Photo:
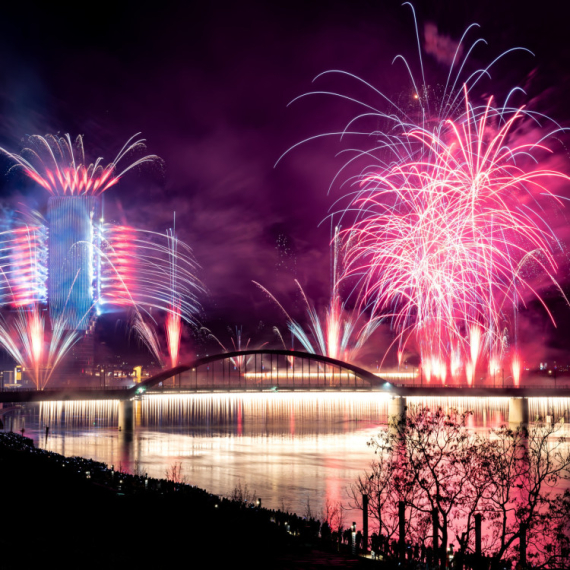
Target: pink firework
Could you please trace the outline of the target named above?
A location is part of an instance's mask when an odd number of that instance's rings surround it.
[[[517,387],[520,385],[521,369],[521,362],[519,354],[515,352],[513,356],[511,366],[512,364],[512,372],[514,385]]]
[[[398,367],[400,368],[402,364],[403,357],[404,351],[399,348],[397,352]]]
[[[178,366],[180,347],[181,335],[182,331],[180,311],[178,307],[173,306],[167,315],[166,324],[166,330],[168,350],[170,358],[171,367]]]
[[[181,301],[179,297],[178,286],[178,240],[175,234],[175,216],[174,219],[174,229],[168,233],[169,263],[171,301],[166,321],[166,333],[168,350],[172,367],[177,366],[179,358],[182,328],[181,317]]]
[[[526,266],[538,267],[554,284],[557,265],[554,254],[557,239],[542,218],[540,209],[547,199],[560,203],[548,188],[553,179],[569,180],[564,173],[534,166],[527,169],[528,156],[550,152],[540,140],[510,145],[516,127],[527,118],[523,109],[494,108],[491,98],[483,108],[471,107],[465,90],[465,113],[456,120],[447,119],[437,124],[435,130],[403,125],[398,144],[415,151],[382,171],[368,173],[362,177],[359,191],[349,207],[361,213],[354,226],[347,230],[346,276],[363,274],[362,287],[363,299],[380,314],[392,314],[395,327],[403,335],[414,329],[424,363],[429,354],[450,362],[453,345],[461,348],[469,383],[474,378],[483,337],[495,353],[501,341],[496,334],[509,309],[523,302],[527,291],[538,295],[534,285],[524,277]]]
[[[51,326],[47,323],[40,305],[35,303],[27,309],[19,308],[15,314],[9,315],[8,320],[1,318],[0,323],[0,344],[18,364],[20,364],[31,377],[38,390],[44,389],[63,358],[79,338],[79,333],[75,330],[71,330],[63,314],[56,320],[51,322]]]
[[[137,292],[138,283],[137,278],[141,269],[140,257],[137,250],[137,232],[134,227],[118,226],[107,226],[104,231],[106,247],[104,248],[106,261],[102,283],[104,302],[117,306],[132,306],[135,302],[133,295]]]
[[[249,337],[245,342],[243,338],[243,328],[235,326],[235,334],[229,326],[228,331],[230,335],[233,351],[237,351],[248,350],[250,345],[251,340]],[[254,358],[251,356],[240,355],[240,356],[231,357],[230,360],[237,371],[244,371],[247,365]],[[213,335],[209,329],[203,327],[202,330],[206,332],[209,338],[217,342],[224,352],[230,352],[222,342],[214,335]],[[268,343],[263,343],[259,348],[264,346]]]
[[[161,233],[142,230],[128,226],[105,224],[102,229],[103,242],[102,249],[104,264],[102,283],[102,306],[135,306],[149,310],[153,308],[166,313],[170,312],[172,307],[177,307],[183,321],[194,324],[194,316],[200,309],[198,294],[203,292],[203,288],[196,276],[197,266],[190,247],[173,236],[171,232]]]
[[[40,374],[40,369],[42,362],[44,343],[44,322],[40,314],[39,308],[35,305],[31,312],[26,313],[28,318],[24,321],[25,325],[22,336],[28,340],[29,344],[27,352],[29,357],[29,366],[33,372],[35,378],[38,379]]]
[[[477,367],[477,363],[481,349],[482,333],[481,327],[476,324],[469,327],[469,345],[471,362],[471,367],[474,374]]]
[[[332,90],[318,90],[301,96],[328,94],[356,105],[360,112],[340,130],[311,137],[298,144],[328,136],[367,141],[362,148],[353,143],[345,152],[351,154],[330,185],[344,178],[352,187],[338,213],[346,224],[342,234],[346,264],[341,278],[353,282],[361,294],[361,306],[370,308],[373,318],[389,320],[397,336],[392,345],[404,350],[412,342],[420,353],[424,379],[458,377],[462,370],[471,384],[482,365],[497,367],[506,357],[509,335],[516,337],[516,310],[531,296],[541,299],[538,288],[543,280],[558,287],[556,276],[560,242],[545,218],[550,211],[561,209],[562,201],[552,190],[554,184],[569,183],[568,175],[546,166],[559,134],[566,130],[544,115],[512,104],[509,100],[523,92],[513,88],[502,105],[496,105],[492,96],[482,104],[472,104],[475,85],[490,77],[489,69],[502,57],[513,51],[529,52],[524,48],[514,48],[503,53],[487,66],[467,74],[466,60],[482,39],[475,40],[469,49],[463,49],[465,37],[479,26],[471,24],[457,44],[446,81],[435,89],[426,84],[419,35],[417,39],[422,83],[417,83],[402,55],[393,61],[403,61],[410,76],[409,98],[395,102],[367,82],[347,72],[332,70],[318,75],[317,81],[339,77],[344,81],[354,81],[371,96],[363,100]],[[365,125],[373,121],[373,131]]]
[[[11,168],[22,168],[25,174],[53,195],[99,195],[116,184],[122,176],[132,169],[144,163],[160,161],[156,155],[148,155],[138,159],[126,166],[119,167],[119,163],[124,163],[125,157],[134,151],[146,148],[144,139],[136,139],[139,132],[127,141],[113,161],[104,167],[102,157],[90,164],[86,163],[82,136],[78,136],[73,144],[69,134],[62,137],[47,134],[46,136],[33,135],[28,138],[29,145],[18,155],[0,148],[0,150],[17,163]]]
[[[309,320],[309,326],[306,328],[290,316],[279,301],[262,285],[254,281],[256,285],[274,301],[286,317],[288,327],[292,334],[301,344],[307,352],[319,354],[349,362],[354,361],[362,347],[379,325],[379,319],[366,319],[363,312],[359,313],[352,312],[346,309],[345,305],[335,289],[332,295],[324,316],[320,315],[315,306],[310,303],[303,289],[297,280],[294,280],[305,302],[306,310]]]
[[[47,295],[47,249],[45,241],[45,228],[38,226],[27,226],[22,226],[0,233],[0,304],[17,308],[28,306],[37,302],[45,302]]]
[[[349,311],[340,294],[341,268],[343,264],[341,249],[340,227],[331,228],[331,293],[328,305],[322,313],[310,302],[301,285],[296,279],[295,282],[304,300],[309,323],[308,327],[304,327],[289,315],[283,306],[265,287],[254,281],[257,286],[272,299],[281,310],[287,319],[287,325],[294,339],[298,340],[307,352],[321,354],[331,358],[351,362],[355,360],[364,343],[368,340],[379,325],[379,319],[368,319],[364,311]],[[285,348],[285,344],[281,336],[281,340]]]
[[[200,310],[198,295],[204,289],[196,277],[197,267],[191,249],[176,237],[173,230],[162,233],[141,230],[128,226],[105,224],[102,231],[103,239],[102,252],[104,259],[100,306],[105,310],[124,307],[130,308],[138,314],[135,322],[139,324],[134,330],[141,335],[143,341],[157,359],[161,360],[156,350],[159,345],[155,336],[149,338],[151,323],[157,324],[153,318],[146,318],[143,313],[150,315],[154,309],[166,315],[165,322],[166,347],[171,364],[175,366],[179,360],[183,323],[195,325],[194,315]]]

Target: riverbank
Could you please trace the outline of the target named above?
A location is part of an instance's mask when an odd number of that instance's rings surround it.
[[[120,473],[102,463],[78,457],[67,457],[34,447],[32,440],[13,433],[1,433],[0,438],[0,483],[2,491],[2,531],[0,535],[2,568],[21,568],[51,561],[60,567],[105,568],[131,567],[150,568],[207,561],[214,568],[246,562],[249,568],[316,568],[327,566],[354,568],[366,562],[323,550],[318,538],[320,524],[289,514],[262,508],[240,501],[221,498],[191,485],[171,480],[147,478],[144,474]]]

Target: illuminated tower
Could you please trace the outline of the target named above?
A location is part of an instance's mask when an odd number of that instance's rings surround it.
[[[99,253],[96,247],[98,238],[97,222],[101,216],[101,196],[51,196],[48,202],[49,252],[48,291],[50,314],[52,322],[63,314],[67,321],[67,328],[88,331],[98,296]]]

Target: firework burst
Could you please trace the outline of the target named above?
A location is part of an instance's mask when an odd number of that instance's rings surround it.
[[[317,309],[309,301],[299,282],[295,280],[304,301],[309,322],[307,331],[297,320],[293,319],[274,296],[267,289],[257,282],[253,282],[276,303],[287,319],[287,325],[291,333],[309,353],[320,354],[332,358],[353,362],[361,348],[380,324],[380,319],[367,320],[362,313],[356,315],[347,310],[338,293],[334,291],[323,319],[319,315]]]
[[[61,317],[52,322],[50,327],[46,322],[46,318],[40,305],[36,303],[30,307],[17,309],[16,313],[0,319],[0,344],[14,360],[28,372],[38,390],[43,390],[50,380],[54,372],[65,356],[80,337],[80,333],[76,330],[70,330],[66,319]]]
[[[412,140],[420,146],[415,151],[418,161],[408,157],[383,171],[364,175],[349,208],[358,210],[359,218],[347,232],[346,276],[360,275],[363,297],[380,314],[391,314],[394,327],[405,337],[413,331],[419,344],[423,360],[436,358],[440,372],[435,374],[443,380],[455,346],[464,354],[467,379],[471,383],[484,341],[489,352],[502,357],[499,331],[508,311],[523,303],[527,291],[538,294],[532,282],[526,278],[525,268],[532,263],[554,283],[557,266],[554,253],[558,243],[537,205],[547,198],[560,202],[547,188],[553,178],[568,180],[566,174],[537,167],[525,169],[529,156],[547,152],[548,148],[539,141],[509,145],[514,126],[525,116],[524,109],[493,108],[491,99],[483,108],[472,108],[465,92],[466,113],[455,120],[446,119],[433,131],[416,127],[404,127],[400,135],[407,150]]]
[[[236,327],[234,332],[230,327],[227,328],[232,343],[233,351],[240,351],[249,349],[251,338],[244,339],[243,332],[243,327]],[[245,370],[246,366],[249,364],[253,357],[251,356],[238,356],[229,358],[236,370],[240,371]],[[203,327],[201,330],[207,334],[207,338],[214,340],[222,348],[224,352],[229,352],[226,346],[207,328]],[[264,343],[258,348],[261,348],[268,343]]]
[[[127,141],[113,161],[105,166],[103,164],[104,159],[100,157],[90,164],[86,161],[82,135],[78,136],[73,143],[69,134],[62,137],[49,134],[44,136],[34,135],[28,137],[28,145],[19,155],[0,148],[0,151],[17,163],[10,169],[22,169],[26,175],[53,195],[100,195],[118,182],[120,178],[130,170],[145,163],[160,161],[159,157],[152,155],[145,156],[123,166],[126,156],[138,150],[145,149],[145,140],[135,138],[141,133],[137,133]]]
[[[22,225],[0,233],[0,306],[23,307],[36,303],[45,303],[47,299],[47,259],[46,230],[44,226],[38,225],[34,226]]]
[[[195,323],[195,315],[201,310],[197,295],[205,291],[196,276],[198,266],[194,259],[191,248],[176,238],[173,232],[161,233],[138,229],[132,227],[104,224],[102,233],[103,237],[102,250],[104,257],[104,271],[101,281],[101,306],[139,306],[148,310],[155,309],[168,313],[179,313],[181,319],[191,325]]]
[[[359,174],[346,180],[353,186],[339,215],[355,221],[343,232],[346,265],[341,279],[357,281],[362,306],[369,307],[373,317],[389,320],[396,333],[396,343],[399,353],[413,340],[421,354],[425,379],[436,377],[443,381],[463,369],[470,384],[483,360],[492,368],[510,357],[515,381],[520,379],[520,360],[516,343],[509,357],[501,331],[508,322],[515,329],[517,309],[530,294],[541,300],[536,277],[530,277],[531,269],[556,285],[558,239],[546,220],[546,213],[561,206],[561,198],[552,192],[553,182],[569,182],[567,174],[543,166],[553,150],[554,141],[564,130],[546,116],[508,103],[517,89],[513,89],[502,106],[489,96],[483,104],[472,104],[472,90],[501,56],[486,67],[461,80],[467,58],[480,39],[473,43],[462,61],[463,42],[474,24],[467,29],[457,47],[445,86],[437,95],[425,82],[421,55],[422,82],[418,84],[410,73],[413,97],[405,108],[357,77],[341,71],[325,72],[340,74],[365,85],[389,110],[340,93],[329,93],[361,106],[362,110],[342,131],[317,136],[364,136],[375,139],[375,147],[354,150],[333,181],[343,177],[352,167],[359,166]],[[372,132],[354,126],[372,118],[378,128]]]
[[[150,312],[157,310],[165,314],[165,328],[168,354],[172,368],[178,364],[183,321],[196,327],[195,315],[201,310],[197,295],[205,290],[196,277],[197,266],[190,248],[177,238],[173,230],[164,234],[136,229],[131,227],[106,224],[103,230],[103,241],[102,250],[105,261],[101,285],[100,307],[104,310],[114,307],[130,308],[135,311],[134,330],[158,361],[162,361],[158,338],[153,328],[156,323]]]

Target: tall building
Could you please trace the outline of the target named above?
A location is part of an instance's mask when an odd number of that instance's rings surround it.
[[[66,319],[66,329],[88,330],[95,312],[94,305],[98,298],[98,281],[100,258],[98,251],[98,221],[101,216],[101,196],[71,196],[53,196],[49,198],[47,215],[49,232],[48,260],[48,293],[50,314],[52,325],[62,316]]]

